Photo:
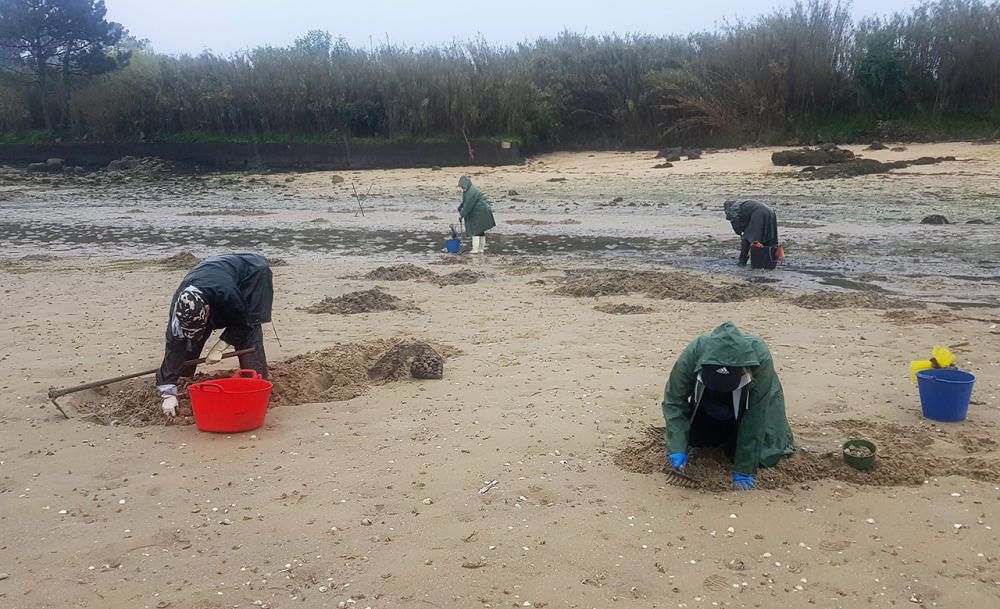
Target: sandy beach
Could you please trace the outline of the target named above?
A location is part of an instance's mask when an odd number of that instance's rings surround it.
[[[1000,145],[956,143],[857,153],[880,161],[954,155],[957,161],[844,180],[804,180],[797,169],[771,166],[771,149],[714,152],[658,170],[654,152],[561,153],[536,157],[517,167],[124,179],[42,179],[11,171],[0,173],[0,278],[5,304],[0,310],[0,607],[244,608],[591,607],[929,607],[994,608],[1000,603],[1000,320]],[[46,399],[46,390],[158,366],[169,299],[187,268],[161,261],[184,251],[199,257],[230,251],[256,251],[275,259],[275,325],[264,330],[279,397],[261,430],[233,435],[200,433],[187,417],[168,424],[142,396],[153,380],[141,379],[59,400],[73,416],[66,421]],[[738,494],[724,488],[727,473],[715,454],[692,454],[704,487],[683,489],[665,481],[660,400],[671,365],[689,340],[727,320],[765,339],[774,355],[799,453],[760,477],[759,491]],[[978,376],[967,422],[946,425],[924,419],[907,366],[937,345],[954,346],[958,366]],[[722,214],[722,200],[756,197],[777,209],[789,262],[770,274],[737,269],[738,241]],[[483,257],[442,255],[441,242],[455,218],[458,176],[467,174],[492,199],[499,225]],[[392,346],[418,341],[445,355],[444,380],[370,379],[369,370]],[[323,299],[377,288],[398,299],[395,310],[348,314],[307,312]],[[839,455],[843,441],[865,438],[878,444],[878,466],[868,474],[847,468]],[[369,279],[376,267],[405,265],[423,268],[412,280]],[[946,215],[947,226],[920,224],[930,214]],[[130,402],[142,416],[111,408]]]

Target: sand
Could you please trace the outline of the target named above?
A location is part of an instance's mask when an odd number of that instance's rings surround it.
[[[438,285],[443,287],[448,286],[455,286],[476,284],[481,279],[481,275],[473,271],[467,269],[463,269],[436,278],[432,281]]]
[[[1000,529],[1000,307],[941,307],[931,297],[956,285],[940,275],[904,277],[909,292],[886,297],[919,300],[927,309],[886,308],[864,299],[845,308],[802,308],[791,302],[809,290],[747,279],[773,276],[735,270],[732,231],[713,214],[659,214],[662,189],[690,183],[715,196],[738,188],[802,197],[782,208],[817,227],[789,229],[789,259],[820,242],[822,255],[849,268],[863,258],[896,277],[896,247],[907,242],[922,269],[944,260],[964,276],[996,274],[987,248],[969,262],[961,252],[985,247],[992,227],[919,226],[931,209],[906,209],[913,221],[882,222],[883,215],[915,197],[954,216],[998,217],[999,147],[946,144],[866,154],[882,159],[953,155],[982,161],[910,168],[879,177],[809,183],[769,166],[768,150],[725,151],[653,171],[655,152],[551,154],[517,167],[342,173],[357,183],[375,183],[368,219],[353,218],[353,210],[326,173],[232,179],[254,209],[284,194],[315,198],[269,217],[197,217],[215,231],[254,229],[256,241],[332,207],[331,225],[397,226],[429,213],[454,215],[456,176],[466,172],[496,200],[513,188],[523,197],[622,203],[576,216],[581,225],[502,228],[490,248],[574,230],[602,235],[646,223],[651,231],[676,231],[723,262],[699,272],[671,265],[695,253],[666,251],[658,258],[619,258],[604,243],[579,258],[536,247],[525,254],[441,257],[439,234],[384,240],[400,250],[371,252],[372,239],[346,253],[265,245],[261,251],[289,262],[275,270],[275,330],[266,326],[266,349],[280,386],[264,427],[248,434],[216,435],[157,420],[158,398],[143,379],[130,386],[151,424],[112,426],[85,416],[65,421],[45,399],[46,389],[156,367],[161,356],[165,307],[186,269],[162,269],[155,261],[186,249],[199,258],[246,244],[112,242],[113,225],[88,250],[68,239],[32,249],[15,232],[18,217],[53,223],[73,204],[75,225],[103,222],[110,205],[147,208],[142,222],[178,222],[191,207],[184,182],[161,204],[129,191],[100,191],[101,208],[89,208],[93,192],[20,183],[3,213],[13,236],[0,245],[0,259],[17,262],[17,272],[0,272],[0,390],[0,607],[252,608],[637,607],[996,608],[998,600]],[[740,495],[730,490],[728,465],[713,452],[693,452],[690,467],[706,486],[692,489],[671,486],[663,473],[661,394],[672,364],[691,338],[727,320],[764,338],[772,349],[797,443],[803,450],[759,476],[760,490]],[[444,289],[429,281],[396,281],[386,290],[416,308],[355,315],[315,315],[302,310],[321,299],[375,288],[364,275],[382,266],[431,264],[454,259],[479,276],[477,284]],[[906,365],[936,345],[962,345],[955,349],[959,365],[978,375],[968,420],[960,425],[925,421]],[[373,381],[369,372],[394,345],[423,342],[445,358],[443,381],[407,379],[402,356],[389,382]],[[877,466],[866,474],[843,465],[842,442],[856,437],[877,443]],[[237,186],[214,179],[197,183],[199,196],[231,199]],[[593,308],[605,304],[653,308],[643,315],[610,315]],[[560,221],[563,216],[503,200],[524,208],[508,216]],[[961,292],[996,293],[997,285],[987,279],[961,285]],[[227,363],[200,371],[207,376],[233,373]],[[331,236],[323,231],[315,239],[327,249]],[[25,255],[57,257],[19,263]],[[578,295],[554,294],[569,284]],[[143,267],[116,263],[147,259]]]

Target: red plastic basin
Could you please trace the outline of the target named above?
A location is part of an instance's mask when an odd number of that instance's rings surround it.
[[[237,433],[257,429],[264,424],[272,389],[272,383],[262,378],[255,370],[238,370],[233,377],[203,382],[191,385],[189,389],[196,426],[203,431],[219,433]]]

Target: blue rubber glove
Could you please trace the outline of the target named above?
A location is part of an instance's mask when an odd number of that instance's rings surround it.
[[[757,489],[755,478],[734,472],[732,473],[733,487],[733,491],[747,491]]]
[[[668,455],[668,456],[672,469],[683,472],[686,468],[687,462],[687,453],[672,453]]]

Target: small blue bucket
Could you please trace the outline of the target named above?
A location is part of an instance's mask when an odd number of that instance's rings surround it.
[[[456,254],[460,253],[461,245],[461,239],[446,239],[444,243],[447,252],[452,254]]]
[[[967,414],[975,379],[974,375],[957,369],[944,368],[926,370],[917,373],[919,391],[923,416],[929,419],[944,422],[960,422],[966,419]]]

